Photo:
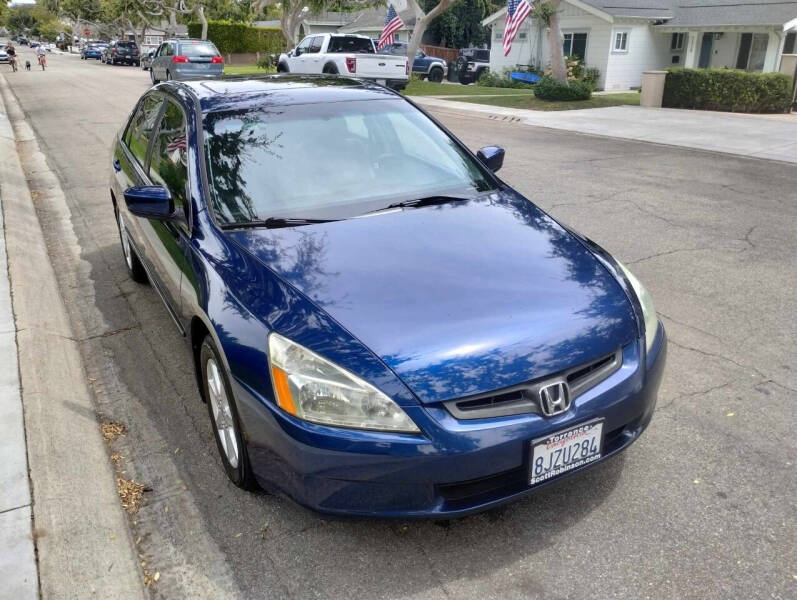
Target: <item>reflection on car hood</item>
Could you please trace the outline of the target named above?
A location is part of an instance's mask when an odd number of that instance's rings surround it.
[[[608,353],[637,337],[632,307],[618,283],[580,242],[527,200],[508,190],[472,201],[387,213],[325,224],[279,229],[229,231],[232,239],[316,303],[380,357],[425,404],[497,389],[554,373]]]

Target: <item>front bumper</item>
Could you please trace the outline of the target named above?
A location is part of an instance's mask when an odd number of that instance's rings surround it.
[[[605,380],[576,398],[570,411],[549,419],[533,414],[465,421],[454,419],[440,404],[404,408],[425,434],[411,435],[339,429],[313,424],[293,418],[237,381],[233,385],[255,477],[266,488],[283,492],[301,504],[322,512],[367,516],[449,518],[480,511],[517,499],[553,482],[594,465],[627,448],[645,430],[652,416],[666,357],[666,334],[661,326],[644,368],[640,368],[640,341],[625,346],[621,368]],[[528,484],[528,457],[531,440],[598,417],[604,418],[604,445],[601,459],[530,488]]]

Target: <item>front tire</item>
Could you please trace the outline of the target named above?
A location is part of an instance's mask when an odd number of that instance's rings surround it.
[[[428,77],[428,81],[432,82],[439,83],[443,81],[443,72],[442,68],[436,67],[430,70]]]
[[[243,440],[237,408],[219,350],[211,336],[207,335],[202,343],[200,351],[200,361],[202,388],[202,393],[207,405],[219,453],[227,476],[238,487],[248,490],[254,490],[258,487],[252,472],[247,450]]]
[[[156,79],[153,68],[150,68],[150,73],[152,84],[155,85],[161,82],[159,81],[161,80]]]
[[[172,79],[172,75],[171,75],[170,71],[167,70],[166,73],[166,81],[171,81]]]
[[[284,62],[280,62],[277,67],[277,72],[280,73],[288,73],[289,71],[288,67]]]
[[[143,284],[147,282],[147,274],[139,258],[129,241],[129,235],[126,230],[123,220],[116,209],[116,217],[125,264],[129,275],[133,281]]]

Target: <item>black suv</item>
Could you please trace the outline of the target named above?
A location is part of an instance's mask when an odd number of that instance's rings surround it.
[[[459,82],[465,85],[478,81],[483,72],[489,71],[490,53],[490,49],[474,48],[464,48],[459,51],[459,55],[454,65],[453,71],[456,73]]]
[[[119,64],[140,65],[140,54],[137,45],[134,41],[113,41],[104,50],[101,57],[101,62],[113,65]]]

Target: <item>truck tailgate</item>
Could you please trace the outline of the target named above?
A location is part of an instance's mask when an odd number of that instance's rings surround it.
[[[389,79],[393,80],[400,79],[407,79],[407,57],[401,56],[374,54],[356,54],[356,67],[354,76],[372,79]]]

